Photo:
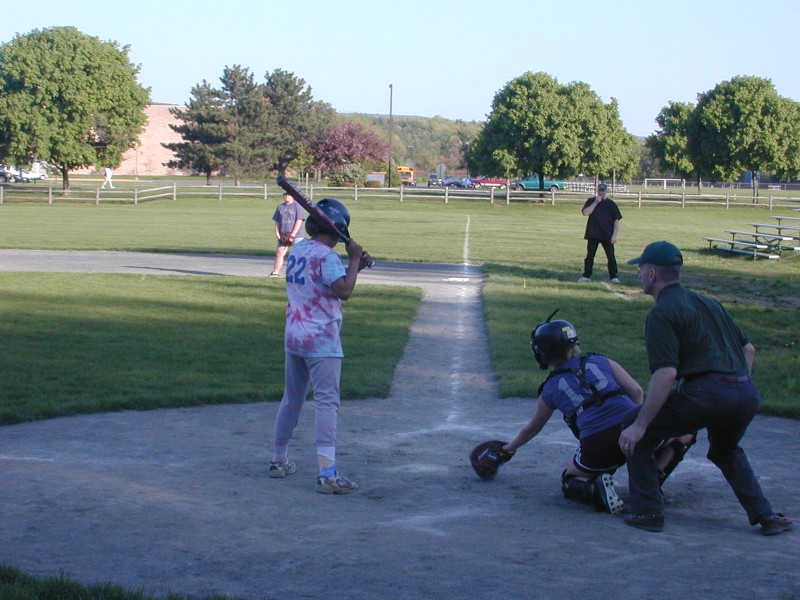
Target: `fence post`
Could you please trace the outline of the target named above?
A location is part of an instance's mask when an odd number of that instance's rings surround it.
[[[682,193],[681,207],[684,208],[685,208],[686,195],[684,190]]]
[[[264,187],[264,194],[263,199],[266,200],[268,199],[267,185],[265,182]]]
[[[638,191],[638,208],[641,208],[642,206],[642,193],[641,191],[642,190]]]
[[[728,192],[726,192],[726,209],[729,209],[730,207],[730,193]]]
[[[505,197],[506,195],[506,204],[509,205],[510,205],[510,198],[511,192],[510,187],[507,187]]]
[[[4,204],[3,203],[4,187],[4,186],[0,186],[0,205]]]
[[[490,204],[492,204],[493,206],[494,198],[494,187],[491,187],[490,190]]]
[[[773,197],[771,194],[769,197],[769,210],[772,210],[773,208]]]
[[[177,184],[178,183],[174,182],[173,183],[172,197],[173,201],[176,201],[177,195]]]
[[[400,202],[402,203],[404,200],[404,187],[401,182],[399,189],[400,197]]]
[[[314,186],[315,185],[311,184],[309,194],[309,196],[312,202],[313,202],[314,194]]]
[[[135,187],[134,190],[134,205],[138,205],[138,187]]]
[[[449,201],[449,186],[445,186],[445,197],[444,195],[445,201],[444,199],[446,205]]]
[[[223,194],[222,183],[220,183],[219,186],[218,199],[221,201],[223,198]]]
[[[555,206],[555,190],[551,190],[551,205]],[[613,187],[612,188],[613,190]]]
[[[99,207],[100,201],[100,188],[97,188],[96,193],[96,205],[98,205]]]
[[[357,184],[354,183],[354,202],[357,202],[358,198],[358,188]]]

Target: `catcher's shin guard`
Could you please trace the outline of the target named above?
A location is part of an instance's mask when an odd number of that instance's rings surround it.
[[[661,487],[669,476],[683,459],[690,447],[696,443],[697,437],[695,433],[687,444],[685,444],[679,439],[675,439],[667,446],[673,450],[673,455],[671,459],[663,469],[659,471],[658,476],[659,488]]]
[[[562,492],[566,498],[574,500],[594,506],[595,502],[595,491],[594,482],[590,480],[579,479],[572,475],[566,475],[566,469],[562,472],[561,479],[561,486]]]

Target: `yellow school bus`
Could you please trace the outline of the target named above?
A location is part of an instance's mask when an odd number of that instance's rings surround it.
[[[400,175],[402,185],[411,186],[415,186],[416,184],[414,177],[414,169],[410,167],[402,166],[398,166],[397,171]]]

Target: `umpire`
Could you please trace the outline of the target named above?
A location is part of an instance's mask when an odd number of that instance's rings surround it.
[[[708,458],[719,468],[746,512],[751,525],[759,524],[762,535],[775,535],[792,529],[792,522],[779,513],[775,513],[765,496],[746,456],[739,443],[760,406],[760,395],[750,377],[755,350],[746,335],[717,301],[683,287],[679,281],[683,258],[678,248],[668,241],[650,243],[639,257],[627,263],[640,265],[638,275],[644,291],[657,301],[646,317],[645,337],[649,366],[652,373],[644,404],[630,413],[625,422],[629,425],[620,435],[619,445],[628,458],[630,498],[625,524],[649,531],[662,531],[664,526],[664,503],[659,487],[654,451],[659,440],[707,428],[709,444]]]

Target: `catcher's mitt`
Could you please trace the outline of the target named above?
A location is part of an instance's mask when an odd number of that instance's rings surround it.
[[[501,465],[511,460],[515,453],[505,451],[501,448],[508,443],[497,440],[492,440],[480,444],[474,448],[470,454],[470,462],[477,475],[483,479],[489,479],[493,477]]]
[[[294,237],[288,234],[282,234],[280,237],[279,241],[279,245],[284,246],[292,246],[294,241]]]

